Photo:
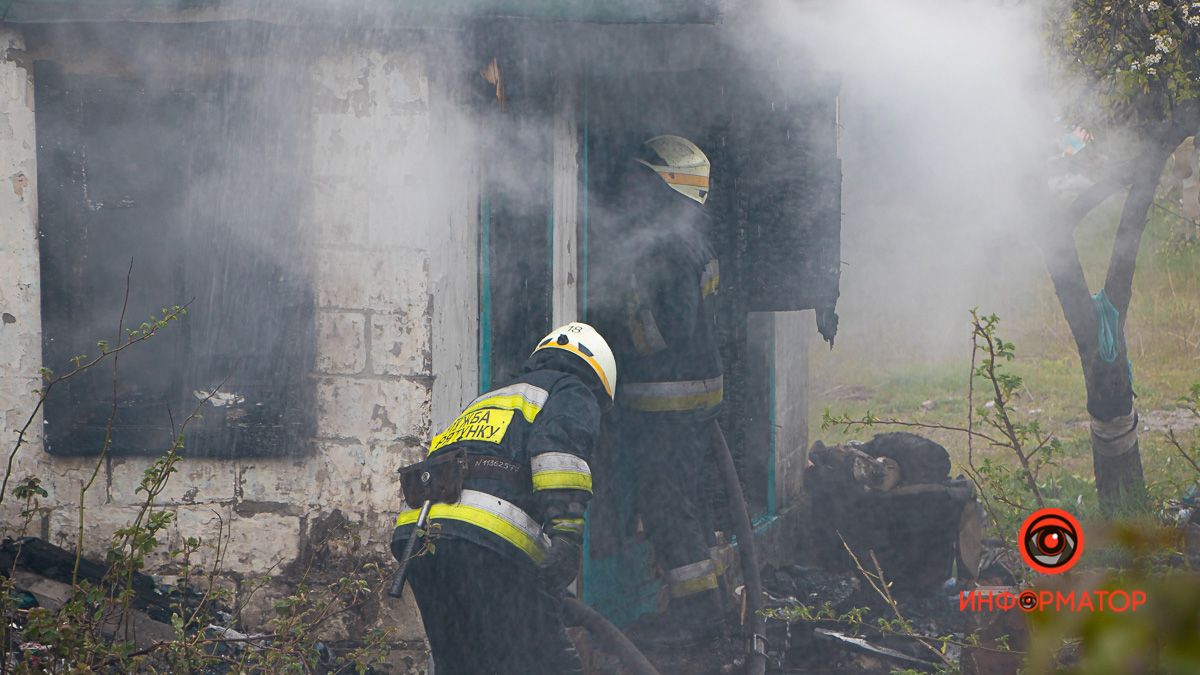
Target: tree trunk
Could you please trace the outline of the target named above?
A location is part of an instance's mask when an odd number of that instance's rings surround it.
[[[1145,506],[1146,492],[1138,442],[1138,421],[1134,405],[1131,368],[1125,342],[1125,326],[1132,295],[1132,287],[1137,255],[1162,172],[1170,155],[1178,144],[1171,139],[1169,147],[1159,146],[1157,157],[1148,160],[1141,174],[1135,178],[1126,198],[1103,289],[1119,313],[1116,357],[1110,364],[1096,354],[1091,364],[1084,363],[1088,411],[1091,417],[1094,469],[1100,506],[1107,515]]]
[[[1083,368],[1092,433],[1094,469],[1100,506],[1109,515],[1139,505],[1144,500],[1145,486],[1137,438],[1137,419],[1124,339],[1126,319],[1131,298],[1137,254],[1162,171],[1170,154],[1187,135],[1191,125],[1173,123],[1166,126],[1154,140],[1150,149],[1126,168],[1130,190],[1124,206],[1104,286],[1105,293],[1119,313],[1116,359],[1108,363],[1100,355],[1099,320],[1079,258],[1073,234],[1076,224],[1093,207],[1118,190],[1120,184],[1110,177],[1086,191],[1058,222],[1047,229],[1043,244],[1046,263],[1066,319],[1073,335]]]
[[[1100,357],[1099,322],[1071,231],[1064,228],[1049,235],[1044,243],[1046,262],[1059,300],[1075,341],[1082,365],[1087,393],[1087,409],[1094,422],[1109,423],[1126,417],[1132,412],[1133,394],[1128,375],[1125,350],[1119,348],[1117,358],[1110,364]],[[1102,509],[1107,513],[1114,513],[1132,496],[1144,493],[1144,482],[1139,452],[1135,437],[1132,447],[1122,454],[1110,456],[1105,443],[1093,437],[1093,457],[1098,495]]]

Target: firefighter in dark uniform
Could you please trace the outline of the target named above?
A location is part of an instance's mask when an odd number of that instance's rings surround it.
[[[408,576],[428,636],[437,675],[516,675],[582,673],[580,661],[565,631],[561,615],[562,594],[577,575],[581,558],[585,506],[593,490],[588,460],[599,430],[602,411],[610,407],[616,382],[616,362],[607,342],[589,325],[574,322],[556,330],[539,343],[514,381],[475,399],[448,428],[433,438],[427,460],[413,467],[426,480],[452,457],[461,462],[458,499],[450,503],[432,503],[422,545],[408,564]],[[400,513],[392,542],[392,553],[400,559],[420,513],[414,509]]]
[[[705,217],[700,208],[708,198],[710,163],[704,153],[689,140],[676,136],[658,136],[644,143],[643,155],[630,165],[621,184],[621,213],[629,236],[641,239],[622,314],[623,330],[613,329],[624,380],[617,397],[619,445],[638,476],[637,509],[669,593],[669,607],[652,632],[655,639],[670,642],[688,642],[713,636],[721,627],[722,605],[717,583],[721,568],[709,549],[713,528],[702,500],[701,467],[711,459],[707,430],[719,412],[723,398],[723,370],[716,339],[716,296],[719,279],[718,259],[702,232]]]

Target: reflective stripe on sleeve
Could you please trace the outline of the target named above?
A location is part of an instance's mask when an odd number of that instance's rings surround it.
[[[709,408],[720,403],[723,398],[723,375],[704,380],[669,382],[631,383],[625,385],[623,389],[623,402],[626,407],[636,410],[652,412],[683,411]]]
[[[729,544],[722,544],[710,548],[710,557],[714,562],[716,573],[721,576],[728,570],[733,567],[734,560],[736,555],[733,547]]]
[[[524,552],[537,564],[544,559],[550,541],[541,531],[541,525],[524,511],[515,505],[496,496],[474,490],[464,489],[458,503],[435,503],[429,511],[429,520],[456,520],[472,524],[498,536]],[[414,524],[420,515],[418,510],[402,511],[396,521],[396,527]]]
[[[582,536],[584,529],[584,518],[565,518],[563,519],[555,519],[551,528],[552,531],[573,534]]]
[[[548,399],[549,393],[542,388],[526,383],[519,383],[488,392],[477,398],[463,411],[462,415],[483,408],[494,408],[520,411],[528,423],[532,423]]]
[[[667,571],[664,576],[672,597],[682,597],[718,588],[718,582],[715,564],[710,558]]]
[[[648,355],[664,350],[667,346],[652,312],[648,309],[643,308],[638,310],[636,314],[629,322],[631,336],[636,348],[640,354]]]
[[[715,259],[708,261],[701,279],[701,292],[703,298],[716,293],[719,285],[719,262]]]
[[[592,477],[589,465],[581,458],[568,453],[554,452],[547,452],[533,456],[530,461],[534,491],[553,489],[575,489],[592,492]]]

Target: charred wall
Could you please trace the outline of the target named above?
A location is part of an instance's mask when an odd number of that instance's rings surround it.
[[[297,404],[275,411],[294,428],[280,438],[197,436],[159,502],[176,516],[164,552],[189,536],[228,540],[219,583],[238,594],[264,573],[274,580],[243,612],[250,626],[270,612],[271,602],[306,573],[310,582],[356,570],[367,560],[387,561],[387,542],[400,497],[391,475],[423,454],[436,408],[443,417],[477,392],[471,357],[474,351],[474,261],[478,193],[470,158],[454,167],[457,183],[441,171],[464,133],[453,81],[459,75],[441,49],[419,32],[389,32],[351,40],[338,31],[240,25],[118,25],[0,28],[0,354],[0,434],[11,439],[32,409],[41,364],[64,373],[71,364],[51,362],[69,352],[94,353],[98,338],[113,343],[129,258],[134,258],[129,315],[141,322],[151,312],[195,298],[186,318],[122,361],[118,382],[141,387],[168,386],[157,411],[144,410],[158,432],[170,428],[166,399],[178,424],[195,392],[216,385],[203,361],[246,381],[244,400],[202,411],[214,428],[255,415],[252,382],[276,389]],[[14,479],[36,474],[48,491],[30,532],[73,549],[80,488],[95,468],[97,458],[48,453],[42,426],[73,410],[70,396],[33,422],[32,442],[17,455]],[[111,533],[128,522],[141,500],[135,489],[160,442],[124,436],[130,453],[108,455],[85,499],[85,554],[101,556]],[[411,604],[371,607],[343,629],[349,633],[381,622],[399,628],[397,649],[419,664],[422,632]],[[110,176],[91,175],[90,210],[80,180],[84,152],[109,153]],[[61,115],[40,126],[35,122],[35,89],[45,101]],[[134,228],[134,212],[168,196],[172,202]],[[150,562],[156,572],[170,575],[175,567],[164,553]],[[232,279],[239,285],[212,291],[200,282]],[[5,527],[19,522],[7,499],[2,508]],[[102,94],[106,105],[88,110],[79,100]],[[89,257],[101,263],[72,281]],[[76,209],[74,227],[56,208]],[[62,351],[63,338],[83,344]],[[149,95],[158,107],[139,105]],[[212,171],[195,172],[207,160]]]

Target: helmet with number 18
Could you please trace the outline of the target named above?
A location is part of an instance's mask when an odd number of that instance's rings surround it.
[[[611,402],[613,398],[617,379],[616,361],[612,351],[605,339],[590,325],[578,322],[573,322],[556,329],[539,342],[533,353],[545,349],[559,349],[567,351],[582,359],[597,376]]]

